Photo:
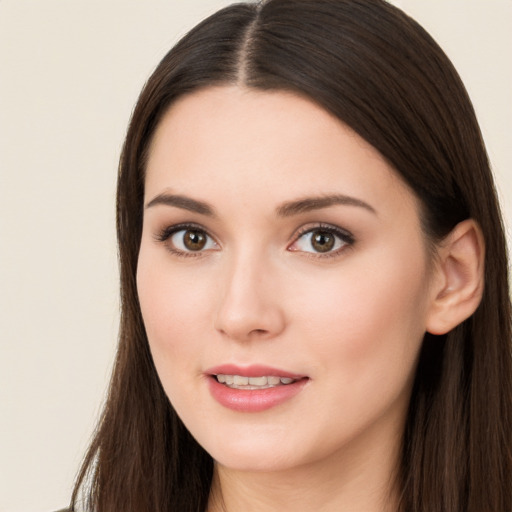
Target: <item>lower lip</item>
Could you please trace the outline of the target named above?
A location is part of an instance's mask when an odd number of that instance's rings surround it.
[[[304,387],[308,379],[305,378],[286,385],[279,385],[274,387],[263,389],[244,390],[231,388],[218,382],[215,377],[209,377],[209,384],[210,392],[215,400],[225,407],[238,412],[259,412],[264,411],[281,404],[289,400],[299,393]]]

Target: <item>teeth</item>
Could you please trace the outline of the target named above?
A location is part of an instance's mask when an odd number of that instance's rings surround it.
[[[233,377],[233,384],[237,386],[242,385],[246,385],[249,383],[249,379],[250,378],[241,376],[235,375]]]
[[[259,386],[263,386],[268,384],[268,378],[264,376],[260,377],[252,377],[248,378],[248,382],[250,385]]]
[[[225,384],[229,387],[237,389],[263,389],[277,386],[290,384],[296,381],[294,379],[285,377],[269,376],[250,377],[235,375],[218,374],[216,377],[219,383]]]

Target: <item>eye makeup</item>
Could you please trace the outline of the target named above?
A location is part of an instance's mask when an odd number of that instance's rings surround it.
[[[317,258],[334,257],[339,255],[355,243],[354,236],[348,231],[332,224],[319,223],[315,224],[309,224],[300,228],[294,237],[294,241],[288,248],[289,251],[307,253],[308,256]]]
[[[156,241],[165,245],[166,249],[175,255],[182,257],[194,257],[203,256],[205,252],[212,250],[218,250],[219,246],[212,236],[208,234],[206,230],[200,225],[193,223],[182,223],[169,226],[158,232],[155,237]],[[182,231],[184,235],[178,236]]]
[[[293,237],[293,242],[286,247],[286,251],[304,253],[309,257],[320,258],[334,257],[339,255],[355,243],[354,236],[348,231],[332,224],[320,223],[310,223],[297,230]],[[204,256],[207,252],[220,249],[220,245],[208,232],[204,227],[195,223],[180,223],[168,226],[158,232],[154,237],[156,241],[163,244],[172,254],[182,257],[193,257]]]

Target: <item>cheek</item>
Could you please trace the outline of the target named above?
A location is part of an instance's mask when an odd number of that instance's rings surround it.
[[[415,263],[411,265],[404,264],[403,254],[400,250],[401,259],[393,250],[351,260],[342,268],[323,281],[323,288],[313,301],[304,301],[303,297],[310,295],[305,291],[297,294],[296,310],[308,319],[300,324],[308,339],[316,340],[314,351],[324,364],[331,366],[334,360],[340,367],[341,378],[348,383],[367,377],[370,382],[376,374],[394,379],[397,364],[405,374],[412,369],[425,331],[426,308],[428,291],[424,253],[408,254]],[[311,291],[314,283],[307,283]]]
[[[178,362],[192,363],[193,359],[185,356],[195,350],[199,342],[198,333],[200,329],[198,320],[204,317],[207,313],[204,306],[208,301],[203,290],[194,284],[198,281],[188,273],[172,270],[161,255],[152,255],[142,249],[140,254],[137,275],[137,286],[142,315],[150,347],[157,369],[173,367]]]

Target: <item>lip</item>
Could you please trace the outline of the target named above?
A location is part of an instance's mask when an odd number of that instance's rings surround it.
[[[301,392],[309,380],[307,376],[297,374],[263,365],[239,366],[231,364],[225,364],[208,369],[205,373],[211,395],[220,405],[237,412],[261,412],[277,406],[291,399]],[[297,381],[290,384],[263,389],[243,390],[230,388],[218,382],[214,376],[218,374],[237,375],[249,377],[274,376],[291,378]]]
[[[272,376],[291,378],[295,380],[302,379],[306,377],[305,375],[296,374],[283,370],[263,365],[259,365],[241,366],[233,364],[224,364],[222,365],[216,366],[206,370],[204,374],[211,375],[225,374],[228,375],[236,375],[249,377]]]

